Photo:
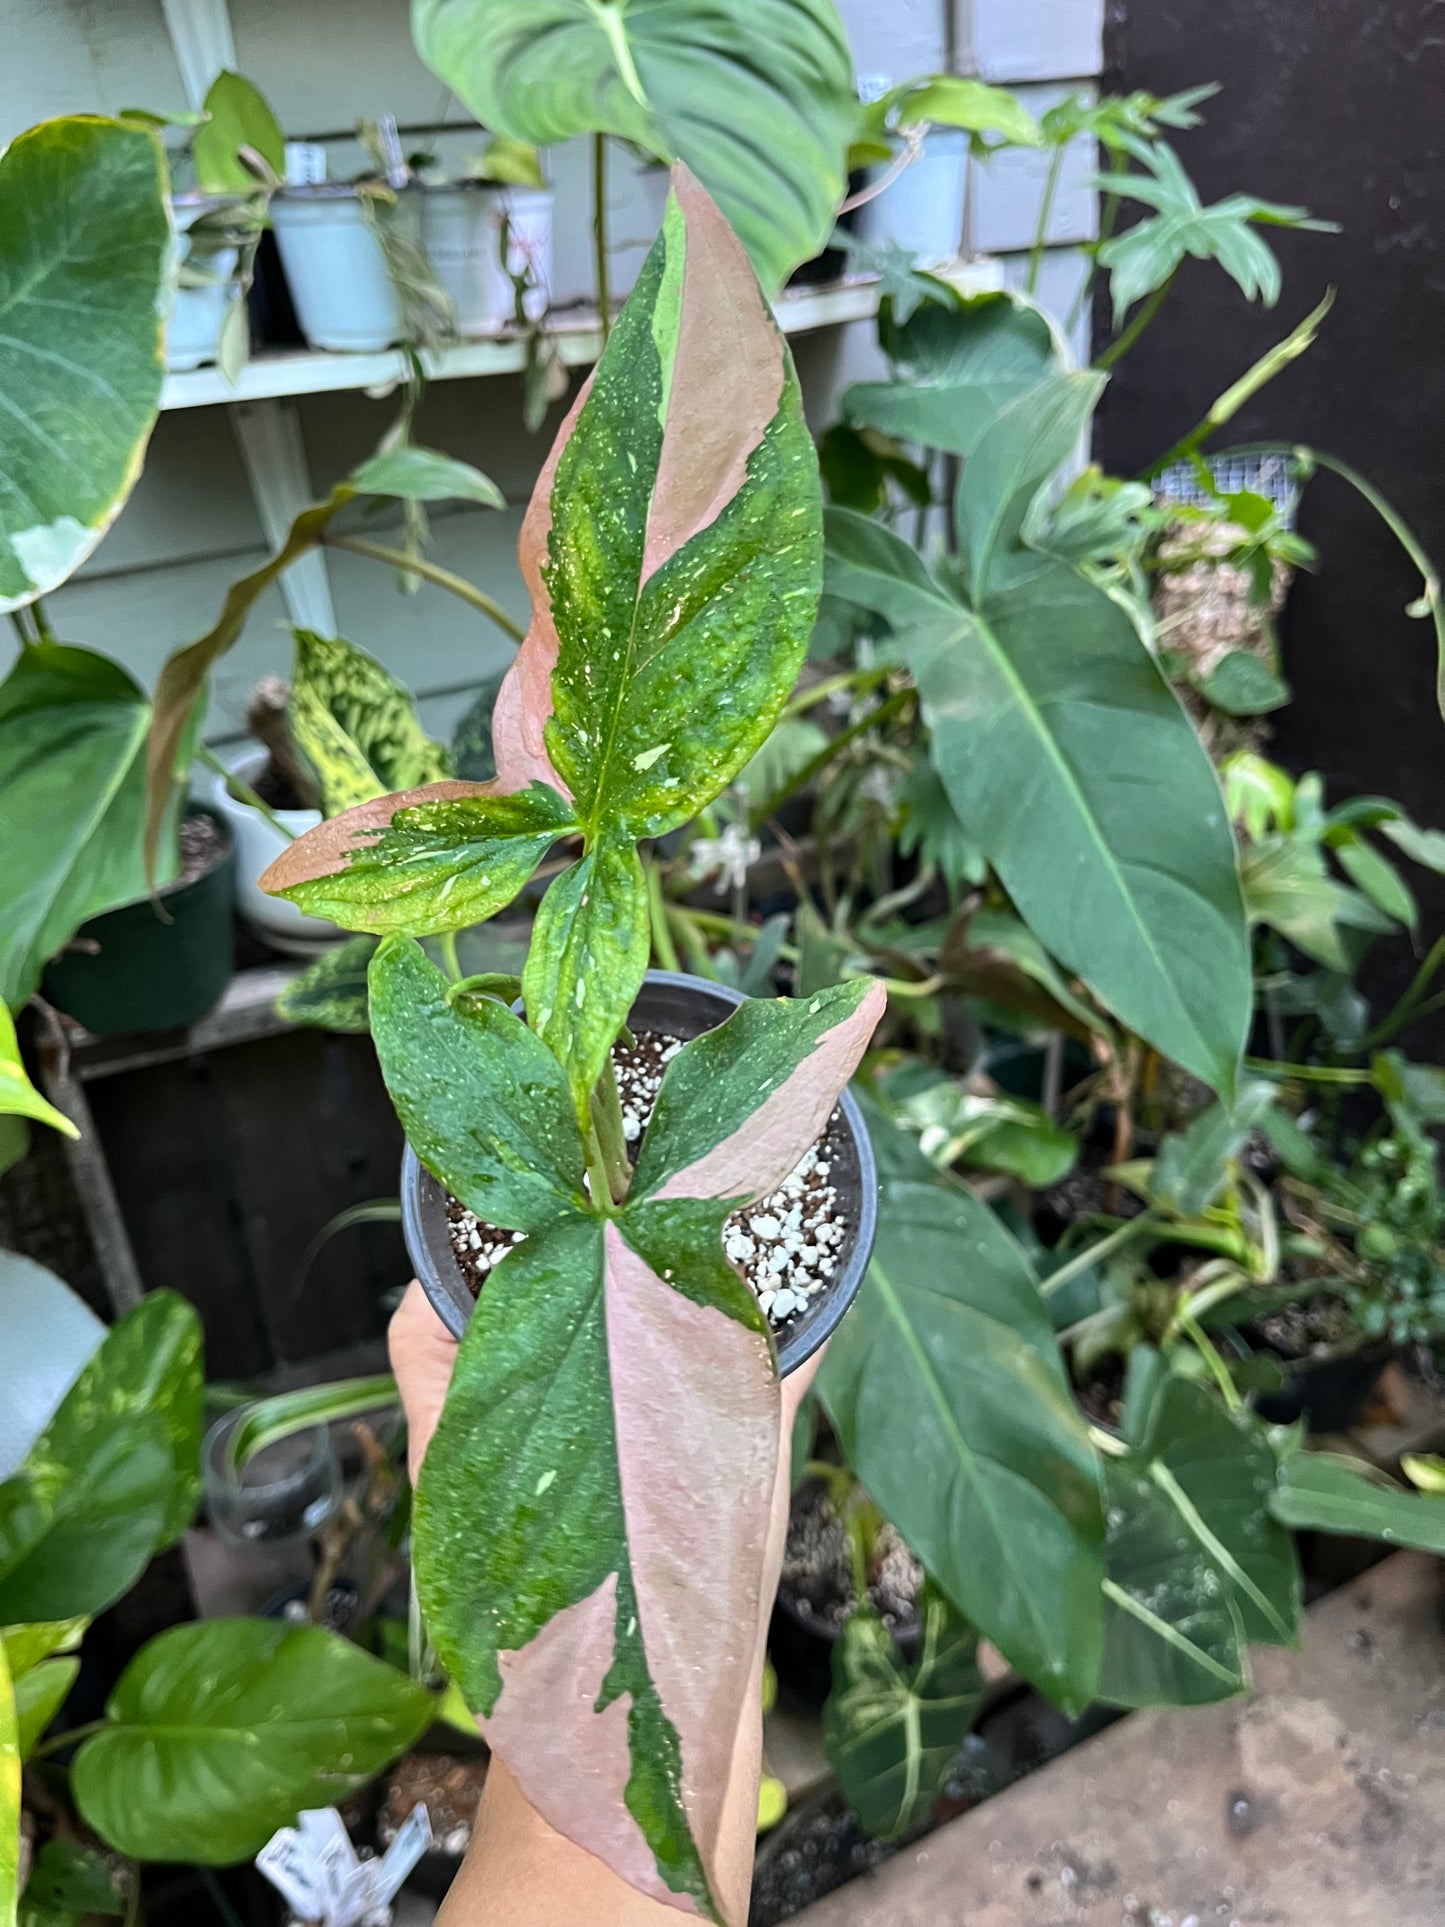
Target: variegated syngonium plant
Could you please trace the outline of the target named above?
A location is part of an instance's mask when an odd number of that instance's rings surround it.
[[[741,248],[703,189],[679,167],[660,238],[541,476],[520,540],[533,623],[496,706],[494,784],[439,782],[350,809],[294,844],[265,881],[308,911],[384,937],[370,970],[371,1030],[409,1141],[451,1192],[488,1221],[525,1234],[487,1284],[462,1341],[448,1401],[418,1477],[413,1544],[421,1600],[437,1649],[523,1789],[546,1819],[644,1891],[703,1917],[741,1924],[747,1912],[746,1857],[719,1839],[731,1782],[753,1768],[770,1507],[779,1475],[779,1377],[767,1320],[721,1248],[725,1216],[779,1184],[825,1125],[882,1012],[882,986],[852,983],[804,1000],[756,1001],[681,1050],[668,1066],[635,1172],[606,1136],[612,1047],[642,983],[651,942],[639,842],[680,826],[725,787],[766,739],[799,672],[822,578],[819,482],[790,358]],[[527,1019],[446,979],[413,939],[458,930],[504,908],[557,843],[578,852],[541,902],[523,980]]]

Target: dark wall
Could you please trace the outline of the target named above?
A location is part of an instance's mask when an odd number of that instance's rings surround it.
[[[1316,444],[1364,470],[1411,522],[1429,550],[1445,558],[1445,3],[1438,0],[1112,0],[1111,86],[1168,93],[1209,79],[1223,84],[1203,127],[1176,140],[1206,202],[1238,189],[1308,208],[1343,225],[1339,237],[1270,232],[1285,267],[1285,294],[1274,312],[1251,308],[1217,267],[1189,263],[1161,317],[1118,371],[1102,412],[1101,455],[1117,470],[1135,470],[1168,447],[1257,355],[1279,338],[1334,284],[1339,297],[1316,346],[1253,402],[1226,439],[1282,438]],[[1322,552],[1319,575],[1296,584],[1285,620],[1286,667],[1297,701],[1279,718],[1274,749],[1290,766],[1323,770],[1330,790],[1378,792],[1397,797],[1427,822],[1445,825],[1445,726],[1434,704],[1433,629],[1402,614],[1420,584],[1384,529],[1342,483],[1321,476],[1307,494],[1301,526]],[[1445,921],[1445,886],[1417,875],[1434,927]]]

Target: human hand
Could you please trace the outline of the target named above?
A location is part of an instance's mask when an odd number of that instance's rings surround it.
[[[636,1892],[590,1854],[563,1838],[533,1810],[503,1765],[494,1758],[472,1846],[437,1927],[476,1927],[493,1920],[515,1927],[574,1927],[582,1919],[594,1927],[658,1927],[677,1920],[676,1911]],[[761,1681],[768,1621],[782,1561],[790,1491],[790,1443],[794,1419],[822,1361],[821,1351],[782,1381],[781,1430],[777,1475],[770,1515],[746,1715],[735,1744],[719,1853],[728,1889],[746,1894],[754,1851],[761,1756]],[[415,1280],[392,1318],[388,1336],[390,1356],[409,1426],[409,1470],[414,1484],[444,1403],[459,1348]]]

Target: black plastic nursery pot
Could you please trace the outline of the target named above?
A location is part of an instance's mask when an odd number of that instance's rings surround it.
[[[849,1093],[843,1093],[829,1151],[830,1181],[840,1200],[848,1232],[834,1277],[777,1336],[780,1371],[785,1377],[815,1353],[836,1328],[857,1293],[867,1269],[876,1230],[877,1178],[871,1143],[859,1108]],[[454,1253],[447,1213],[448,1194],[444,1185],[422,1165],[409,1145],[404,1153],[401,1187],[403,1229],[409,1256],[428,1298],[451,1333],[460,1338],[476,1302]],[[746,998],[739,992],[707,980],[677,973],[650,972],[628,1016],[633,1032],[663,1032],[686,1041],[722,1024]]]
[[[234,840],[229,826],[217,812],[199,804],[190,806],[187,816],[207,816],[220,833],[222,854],[199,876],[167,886],[158,893],[164,916],[148,896],[126,904],[82,924],[73,943],[43,974],[42,994],[49,1002],[97,1035],[176,1029],[193,1024],[216,1007],[233,973]]]

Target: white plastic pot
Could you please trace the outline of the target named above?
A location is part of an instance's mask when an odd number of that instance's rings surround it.
[[[167,367],[182,372],[217,361],[220,336],[228,306],[235,292],[234,277],[239,258],[238,249],[230,248],[211,254],[204,265],[207,273],[215,278],[212,284],[200,287],[178,287],[167,334]],[[214,204],[204,199],[193,199],[173,203],[179,258],[184,264],[189,254],[189,226]]]
[[[502,263],[502,235],[505,226],[507,271],[515,273],[528,266],[531,284],[524,300],[528,318],[539,319],[547,307],[550,286],[553,195],[550,190],[464,183],[421,189],[421,242],[439,281],[454,303],[461,335],[492,334],[515,321],[513,284]]]
[[[235,837],[237,906],[245,920],[273,947],[291,956],[312,956],[345,933],[327,921],[309,917],[284,898],[273,897],[260,889],[259,877],[288,846],[288,838],[253,807],[231,798],[222,775],[212,774],[210,801],[231,825]],[[265,748],[250,747],[225,759],[228,770],[248,785],[254,785],[269,761]],[[318,825],[322,819],[318,809],[275,810],[276,821],[295,838]]]
[[[868,247],[884,248],[892,244],[913,254],[921,267],[935,266],[957,259],[962,245],[970,136],[963,130],[936,128],[926,134],[920,156],[874,198],[858,208],[856,234]]]
[[[367,224],[357,191],[339,183],[287,189],[272,199],[270,212],[278,247],[301,329],[314,348],[346,351],[373,351],[385,348],[402,338],[401,308],[380,247]]]

